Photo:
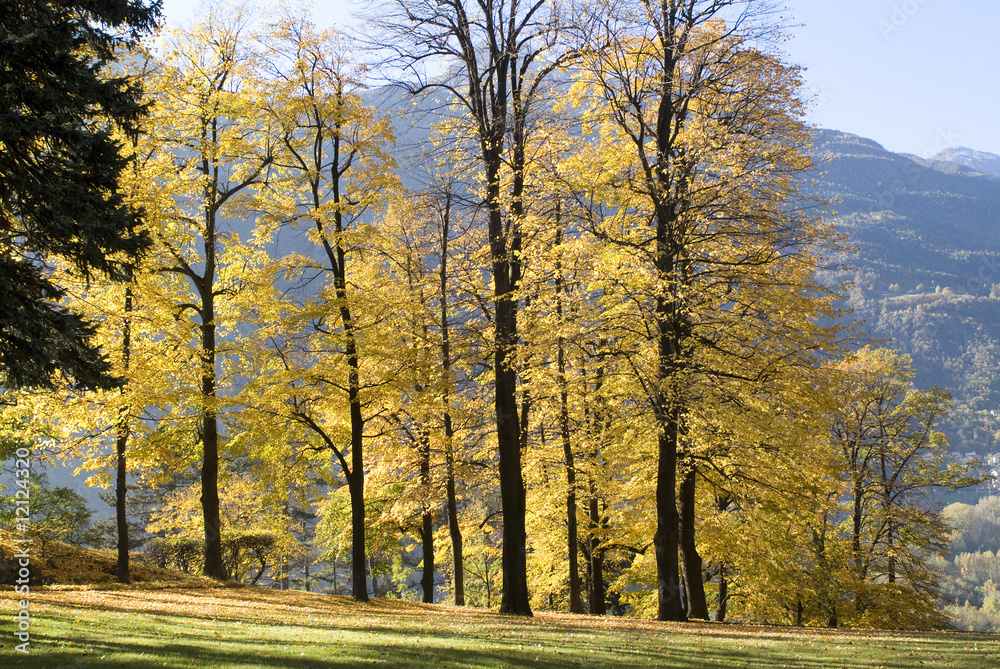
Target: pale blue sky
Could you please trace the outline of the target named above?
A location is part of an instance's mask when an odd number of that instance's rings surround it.
[[[893,150],[925,156],[947,146],[960,145],[1000,154],[1000,131],[997,124],[1000,116],[1000,3],[995,0],[789,0],[795,21],[802,23],[787,46],[790,61],[806,66],[808,87],[820,96],[811,119],[820,125],[869,137]]]
[[[796,24],[786,48],[790,61],[805,66],[807,87],[817,98],[810,120],[824,127],[855,133],[876,140],[892,151],[907,152],[926,157],[945,147],[960,145],[1000,154],[1000,131],[997,126],[1000,104],[1000,8],[998,0],[785,0]],[[350,18],[351,0],[319,0],[314,3],[316,21],[322,25],[341,25]],[[168,24],[186,23],[198,8],[200,0],[163,0]]]

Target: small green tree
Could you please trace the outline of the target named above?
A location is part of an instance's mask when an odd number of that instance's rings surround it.
[[[93,538],[90,523],[92,513],[84,496],[70,488],[60,486],[51,488],[45,471],[31,473],[27,491],[30,512],[29,523],[29,532],[32,538],[40,543],[39,554],[44,555],[51,541],[59,541],[78,546],[89,544]],[[15,498],[22,499],[16,494],[0,498],[0,521],[6,526],[12,526],[15,521]]]

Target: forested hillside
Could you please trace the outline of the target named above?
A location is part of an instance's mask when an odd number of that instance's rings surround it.
[[[942,426],[956,452],[986,454],[1000,451],[1000,179],[954,162],[890,153],[871,140],[831,130],[818,130],[812,152],[818,165],[811,193],[834,202],[830,219],[842,230],[849,231],[854,252],[834,256],[851,268],[845,271],[826,271],[819,274],[828,284],[850,280],[848,303],[855,317],[863,320],[871,337],[890,341],[891,347],[911,355],[921,388],[935,385],[952,393],[955,403],[955,422]],[[952,155],[944,151],[936,159]]]

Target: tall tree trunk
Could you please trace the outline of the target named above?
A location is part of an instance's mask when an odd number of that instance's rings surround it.
[[[668,203],[658,202],[656,209],[656,236],[657,248],[655,267],[658,280],[663,282],[666,290],[656,298],[655,312],[657,347],[657,386],[653,395],[654,412],[658,425],[658,461],[656,495],[657,528],[654,534],[654,544],[657,566],[658,620],[677,621],[686,619],[680,591],[679,558],[680,521],[676,502],[678,455],[681,451],[682,389],[681,373],[687,368],[683,345],[688,331],[682,311],[683,273],[681,262],[684,234],[675,208]],[[661,97],[658,132],[666,132],[673,122],[672,99],[668,93]],[[659,137],[661,160],[672,153],[669,137]],[[671,183],[668,170],[657,166],[659,184]]]
[[[718,622],[724,622],[726,618],[728,603],[728,577],[725,563],[719,564],[719,583],[716,616],[715,620]],[[726,511],[732,502],[731,495],[716,489],[715,500],[716,509],[721,513]]]
[[[581,592],[581,585],[578,561],[578,547],[579,543],[577,517],[576,476],[569,431],[568,411],[564,403],[562,410],[561,429],[567,480],[566,508],[567,518],[567,548],[569,560],[569,612],[582,613]],[[566,402],[566,393],[562,392],[563,401]]]
[[[715,622],[725,622],[727,613],[728,599],[728,582],[725,565],[720,565],[719,572],[719,577],[718,596],[716,613]]]
[[[421,534],[423,558],[423,568],[421,581],[422,593],[422,602],[427,603],[434,603],[434,581],[435,575],[433,529],[433,523],[432,514],[426,510],[422,515],[422,523]]]
[[[363,489],[363,477],[356,472],[352,472],[348,479],[348,483],[351,505],[352,531],[351,561],[352,579],[352,596],[357,602],[368,602],[367,562],[365,551],[365,509]]]
[[[863,580],[866,576],[867,568],[862,554],[861,541],[861,536],[864,514],[864,494],[862,482],[856,476],[855,480],[853,483],[853,494],[852,525],[851,543],[856,573]]]
[[[224,581],[228,578],[222,555],[220,503],[218,487],[219,465],[219,444],[217,415],[214,406],[216,395],[216,348],[214,314],[214,299],[212,295],[212,282],[207,277],[204,284],[208,287],[203,295],[202,330],[202,394],[205,405],[202,410],[202,426],[203,460],[201,476],[202,488],[201,501],[204,515],[205,537],[205,555],[203,575]]]
[[[887,469],[886,455],[883,451],[879,453],[883,512],[886,524],[886,531],[887,579],[888,583],[892,584],[896,583],[896,560],[894,546],[894,532],[892,490],[892,481]]]
[[[117,534],[117,553],[116,576],[118,582],[126,584],[130,582],[129,558],[129,539],[126,502],[127,490],[127,470],[126,451],[129,434],[128,417],[130,412],[128,407],[122,407],[117,428],[116,457],[116,512]],[[132,287],[129,283],[125,289],[123,326],[122,335],[122,360],[123,372],[127,375],[130,363],[132,295]],[[131,282],[131,269],[128,277]],[[126,390],[123,385],[122,392]]]
[[[654,257],[655,279],[664,287],[656,299],[655,312],[657,355],[656,389],[654,393],[654,408],[658,424],[657,529],[654,536],[659,598],[658,619],[674,621],[685,619],[678,576],[679,518],[676,502],[677,460],[681,444],[681,423],[684,406],[682,374],[690,368],[685,351],[685,343],[690,332],[690,326],[684,312],[684,303],[688,289],[685,265],[689,242],[683,215],[688,203],[688,184],[693,174],[685,166],[677,139],[685,123],[687,104],[674,98],[677,94],[683,101],[681,65],[685,47],[679,40],[695,19],[691,14],[693,3],[660,3],[657,10],[659,38],[664,47],[655,132],[655,163],[648,172],[647,183],[653,198],[656,249]]]
[[[837,596],[832,587],[832,571],[826,551],[825,541],[828,521],[828,515],[823,513],[823,524],[821,530],[813,528],[812,533],[816,556],[816,564],[823,580],[819,588],[820,608],[827,613],[827,627],[834,628],[838,626],[837,609],[835,600]]]
[[[495,146],[484,151],[488,168],[488,189],[496,192],[496,198],[490,198],[490,240],[494,258],[494,282],[496,301],[496,325],[498,354],[495,359],[500,482],[504,517],[503,542],[503,579],[500,612],[531,616],[527,578],[526,541],[526,493],[522,469],[522,452],[527,442],[527,419],[530,403],[526,397],[519,423],[517,419],[515,353],[518,342],[518,292],[521,281],[522,220],[524,215],[525,141],[525,115],[514,53],[504,53],[500,57],[504,62],[499,71],[509,72],[510,78],[502,86],[510,85],[509,116],[507,92],[497,93],[499,104],[492,116],[494,120],[502,119],[511,132],[511,184],[508,219],[505,227],[500,208],[500,175],[505,128],[495,123],[484,143],[495,140]]]
[[[591,532],[589,543],[590,575],[589,612],[594,615],[604,615],[606,611],[605,589],[603,576],[604,560],[604,551],[600,544],[600,539],[597,535],[596,531],[603,526],[602,519],[599,508],[599,503],[593,481],[591,480],[589,506],[589,513]]]
[[[707,602],[702,574],[703,561],[697,551],[695,539],[695,531],[696,469],[693,462],[688,459],[681,482],[678,501],[678,510],[680,518],[680,552],[682,573],[686,600],[686,614],[689,619],[708,619]]]
[[[602,531],[608,524],[601,512],[597,486],[593,473],[589,477],[589,500],[588,504],[589,526],[589,539],[587,543],[589,572],[588,596],[589,602],[589,612],[593,615],[604,615],[606,611],[606,591],[604,581],[604,550],[601,546]],[[596,465],[603,441],[603,435],[607,427],[607,418],[599,400],[594,403],[594,409],[585,408],[586,419],[591,439],[596,448],[590,456],[591,462]],[[604,365],[598,365],[595,371],[593,392],[596,397],[603,386],[604,376]],[[607,342],[603,339],[598,342],[598,348],[603,348]],[[588,382],[584,373],[585,391]]]
[[[569,413],[568,382],[566,375],[565,339],[560,335],[557,339],[557,369],[560,388],[560,430],[567,481],[566,496],[568,573],[569,581],[569,612],[582,614],[581,589],[578,560],[578,548],[579,544],[577,518],[576,473],[572,445]],[[561,332],[564,319],[562,295],[565,289],[562,274],[561,261],[557,255],[555,275],[556,314]],[[556,231],[555,242],[556,248],[562,243],[562,228]],[[560,218],[560,209],[557,201],[555,212],[557,226]]]
[[[226,580],[228,575],[223,562],[222,553],[220,507],[218,485],[219,466],[217,421],[215,411],[206,411],[203,415],[202,425],[203,437],[202,493],[201,500],[205,524],[205,555],[203,575],[220,580]]]
[[[454,449],[453,437],[454,433],[450,407],[451,383],[450,325],[448,303],[448,252],[450,228],[450,218],[452,194],[449,188],[445,196],[445,210],[442,218],[441,241],[441,255],[439,269],[439,294],[441,325],[441,352],[444,375],[444,388],[442,394],[443,420],[445,443],[446,473],[446,501],[453,560],[453,578],[454,600],[456,606],[465,606],[463,539],[458,517]]]
[[[516,282],[511,280],[511,264],[507,259],[509,254],[500,211],[496,206],[490,210],[490,232],[493,261],[494,294],[496,299],[494,372],[495,378],[495,411],[497,426],[498,459],[503,527],[501,612],[531,616],[527,582],[526,543],[526,493],[521,464],[521,434],[516,393],[517,388],[514,353],[517,342],[517,313]],[[489,179],[489,202],[499,202],[499,160]]]
[[[463,539],[458,517],[454,455],[453,451],[451,418],[450,413],[445,413],[445,432],[447,443],[446,450],[447,478],[446,487],[449,528],[453,556],[454,588],[455,606],[465,606]]]
[[[894,584],[896,581],[897,568],[896,570],[896,561],[894,545],[894,536],[893,538],[894,529],[892,521],[888,521],[887,536],[887,580],[889,584]]]
[[[665,621],[679,621],[685,619],[680,593],[678,548],[679,538],[679,517],[675,501],[676,493],[677,463],[677,422],[675,414],[674,420],[667,420],[665,425],[661,425],[658,441],[658,463],[656,493],[656,530],[653,539],[657,569],[658,619]],[[671,408],[670,413],[676,414],[676,410]]]
[[[510,278],[511,264],[505,259],[508,253],[499,209],[495,209],[491,214],[491,236],[501,255],[494,251],[493,273],[496,302],[495,327],[496,351],[494,358],[495,394],[501,501],[503,515],[503,544],[502,567],[503,579],[500,612],[531,616],[527,581],[526,544],[526,494],[521,461],[521,434],[516,395],[517,389],[514,352],[517,342],[517,312],[516,283]],[[499,202],[499,189],[491,198]]]
[[[221,580],[228,580],[222,554],[220,503],[218,487],[219,465],[219,440],[216,404],[217,394],[217,351],[214,301],[217,252],[216,240],[219,199],[219,167],[215,156],[203,154],[201,171],[207,177],[204,196],[204,271],[196,285],[201,302],[200,310],[201,356],[202,431],[203,459],[201,475],[202,491],[201,496],[205,533],[205,550],[203,575]],[[219,118],[207,118],[202,127],[202,138],[206,146],[217,146]]]
[[[339,208],[334,213],[334,229],[336,236],[332,246],[327,238],[323,223],[317,217],[315,224],[320,234],[334,280],[335,293],[340,303],[339,309],[345,340],[345,351],[348,367],[348,396],[351,425],[351,470],[348,477],[352,511],[352,596],[357,601],[368,602],[368,565],[365,536],[366,530],[364,490],[364,421],[361,403],[360,361],[357,334],[348,301],[347,274],[347,250],[343,236],[345,229],[343,211],[338,206],[343,202],[339,172],[331,181],[332,200]],[[333,157],[332,163],[338,171],[342,168],[341,151],[340,118],[336,123],[332,145]],[[343,88],[338,84],[336,94],[337,103],[343,103]],[[318,209],[321,203],[318,195],[314,195],[314,206]],[[371,586],[374,594],[376,586],[374,578]]]
[[[422,592],[422,602],[427,603],[434,603],[434,581],[435,575],[433,525],[433,515],[428,503],[430,495],[430,435],[425,431],[421,431],[420,438],[420,475],[425,497],[424,509],[422,515],[421,535],[422,545],[422,558],[423,566],[421,582]]]
[[[657,568],[658,620],[677,621],[684,620],[684,607],[681,599],[679,573],[679,516],[676,503],[678,453],[680,449],[681,412],[676,394],[677,377],[682,360],[681,337],[677,301],[664,296],[658,296],[656,308],[658,349],[657,378],[663,389],[655,391],[654,404],[658,425],[658,434],[656,502],[656,529],[653,540]],[[660,276],[673,279],[674,257],[665,249],[669,216],[661,213],[658,217],[658,235],[661,250],[657,268]]]
[[[367,567],[365,537],[366,527],[365,516],[363,438],[364,422],[362,415],[360,396],[360,375],[357,350],[349,314],[345,320],[345,330],[348,334],[347,353],[349,369],[349,398],[351,422],[351,471],[349,479],[352,513],[352,576],[353,598],[357,601],[368,602]]]

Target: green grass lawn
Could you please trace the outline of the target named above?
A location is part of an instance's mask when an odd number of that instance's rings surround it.
[[[158,667],[283,668],[378,666],[393,667],[610,667],[746,667],[756,669],[776,667],[939,667],[980,669],[1000,666],[1000,638],[982,634],[821,630],[713,624],[673,624],[642,620],[547,614],[521,619],[484,611],[383,600],[360,605],[345,597],[233,587],[143,587],[123,588],[52,587],[33,591],[30,596],[32,620],[30,655],[17,654],[11,614],[16,610],[16,597],[10,589],[0,592],[4,612],[0,626],[2,667],[124,667],[139,669]]]

